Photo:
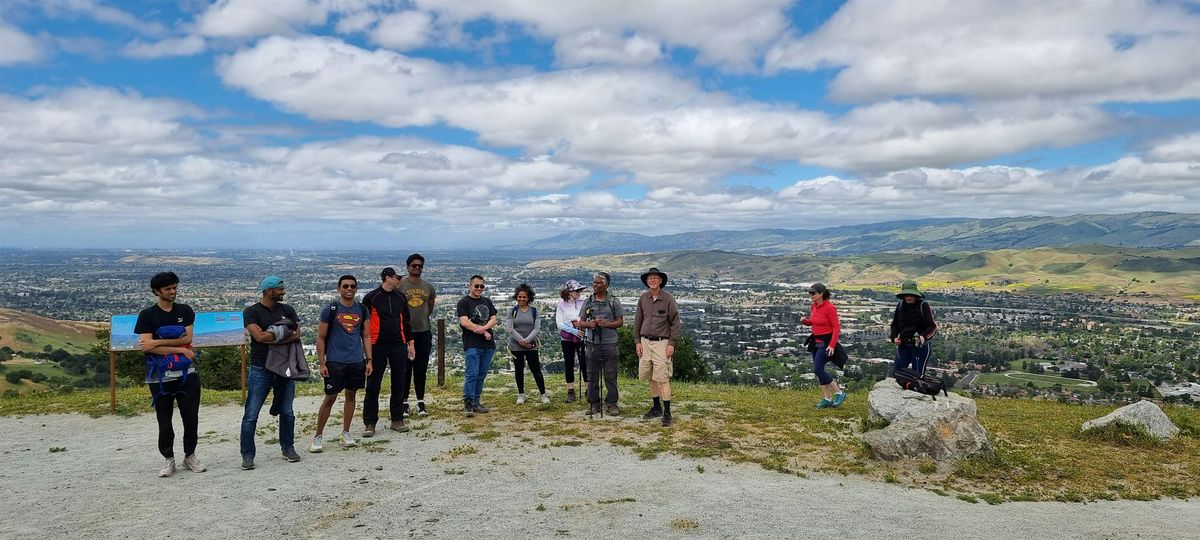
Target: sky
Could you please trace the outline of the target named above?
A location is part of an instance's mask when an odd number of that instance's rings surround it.
[[[0,247],[422,249],[518,245],[560,233],[594,230],[662,234],[711,229],[812,228],[930,217],[1055,216],[1146,211],[1199,212],[1200,199],[1200,1],[902,0],[888,2],[476,0],[126,0],[0,0]]]

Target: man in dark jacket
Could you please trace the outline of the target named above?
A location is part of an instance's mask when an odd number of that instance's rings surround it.
[[[402,407],[402,390],[408,387],[409,363],[416,355],[414,337],[410,324],[410,316],[406,296],[400,289],[402,278],[391,266],[381,270],[381,286],[367,293],[361,302],[369,310],[367,327],[370,334],[373,370],[366,384],[366,395],[363,405],[364,437],[374,437],[379,413],[378,402],[385,368],[391,368],[391,394],[389,404],[392,429],[399,432],[410,431],[403,420]]]

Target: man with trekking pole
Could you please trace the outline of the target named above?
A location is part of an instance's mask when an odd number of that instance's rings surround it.
[[[623,326],[622,308],[619,299],[609,293],[610,275],[605,272],[597,272],[593,279],[593,294],[588,297],[581,310],[581,320],[575,322],[576,328],[584,330],[585,353],[589,378],[587,382],[588,415],[602,413],[600,401],[600,383],[601,377],[607,390],[605,395],[606,413],[613,416],[619,416],[617,376],[619,358],[617,329]]]

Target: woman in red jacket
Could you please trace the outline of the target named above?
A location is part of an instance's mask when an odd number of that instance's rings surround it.
[[[811,346],[813,361],[813,370],[820,382],[823,398],[815,407],[819,408],[838,407],[844,402],[846,395],[833,378],[825,370],[826,363],[834,356],[840,333],[840,324],[836,308],[829,300],[830,293],[827,287],[820,283],[814,283],[807,289],[813,302],[810,317],[802,320],[803,325],[812,326]]]

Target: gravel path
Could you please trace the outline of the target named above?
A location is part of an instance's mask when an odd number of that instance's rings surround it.
[[[664,455],[645,462],[623,448],[601,445],[546,447],[506,435],[491,441],[472,441],[444,420],[418,421],[426,428],[406,434],[382,432],[375,447],[343,450],[327,442],[325,454],[307,454],[308,434],[297,437],[303,461],[292,465],[279,459],[278,446],[263,443],[274,434],[259,436],[258,469],[241,472],[236,436],[242,410],[237,405],[202,408],[199,455],[210,469],[201,475],[183,469],[167,480],[155,477],[162,460],[155,449],[156,425],[150,414],[132,418],[59,415],[0,418],[2,467],[0,471],[0,538],[243,538],[552,537],[632,537],[777,538],[782,537],[907,538],[1186,538],[1200,530],[1200,500],[1125,501],[1082,504],[1044,503],[972,504],[924,491],[852,478],[818,475],[802,478],[742,465]],[[316,411],[316,398],[297,398],[297,411]],[[275,425],[264,412],[260,431],[273,431]],[[477,453],[451,452],[468,445]]]

